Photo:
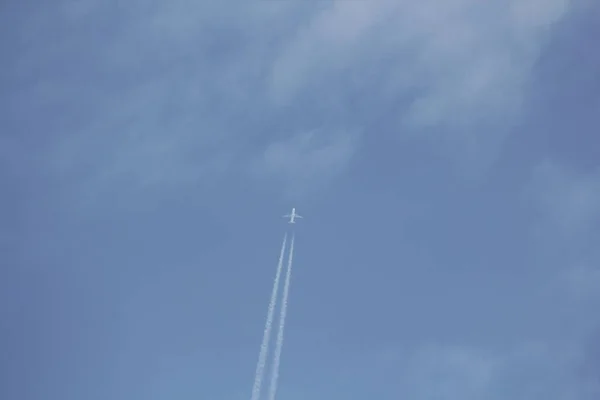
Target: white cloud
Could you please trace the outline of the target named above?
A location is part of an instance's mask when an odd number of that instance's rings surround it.
[[[455,398],[468,399],[480,399],[486,392],[493,377],[495,366],[495,360],[491,357],[467,348],[431,346],[419,351],[411,362],[409,375],[405,378],[411,387],[408,391],[417,398],[428,398],[451,399]]]
[[[10,104],[26,118],[33,114],[53,141],[41,151],[49,163],[40,167],[53,172],[57,180],[102,192],[125,184],[132,190],[152,185],[199,182],[211,175],[247,169],[234,160],[253,160],[252,169],[308,189],[312,179],[332,178],[343,171],[357,149],[357,132],[364,131],[364,124],[402,97],[415,99],[399,107],[387,125],[394,130],[410,131],[425,126],[467,125],[512,115],[520,109],[526,83],[548,27],[567,13],[568,0],[532,0],[495,3],[466,0],[411,2],[394,0],[309,2],[210,3],[176,0],[165,3],[139,1],[121,2],[116,8],[93,1],[65,2],[51,10],[41,7],[25,16],[16,35],[25,45],[17,49],[7,72],[19,88]],[[290,132],[291,137],[280,137],[265,149],[255,145],[274,133],[264,131],[272,120],[288,121],[280,132]],[[456,141],[474,143],[487,142],[486,133],[458,135],[455,129]],[[316,137],[293,133],[327,125],[317,139],[327,144],[313,144]]]
[[[385,357],[380,357],[373,362],[379,373],[391,378],[391,371],[398,371],[396,388],[398,397],[417,399],[454,399],[503,400],[508,399],[523,400],[540,399],[548,400],[585,399],[586,389],[576,372],[583,355],[581,346],[564,342],[525,342],[492,350],[476,346],[444,345],[422,345],[414,347],[411,351],[386,351]],[[380,371],[380,363],[385,370]]]
[[[542,262],[545,273],[552,271],[548,281],[544,286],[554,298],[566,300],[575,313],[582,313],[590,307],[596,307],[600,285],[599,259],[600,254],[597,244],[600,237],[600,171],[579,172],[557,163],[546,160],[534,168],[530,184],[526,191],[534,216],[531,227],[534,250]]]
[[[547,161],[535,167],[531,191],[540,206],[546,222],[557,232],[568,236],[587,234],[600,222],[600,171],[593,173],[578,173],[558,164]]]
[[[289,138],[270,143],[262,154],[255,160],[253,172],[259,176],[267,176],[276,178],[284,181],[289,195],[296,196],[305,191],[329,181],[331,177],[337,175],[348,165],[358,146],[358,135],[346,132],[329,132],[323,129],[297,133]]]
[[[578,299],[588,300],[591,299],[598,301],[600,300],[600,265],[587,265],[581,264],[567,270],[563,278],[566,283],[567,289],[571,295]]]
[[[418,90],[419,94],[406,115],[410,121],[419,125],[438,125],[450,122],[468,124],[478,119],[510,114],[519,109],[524,95],[524,88],[543,43],[544,35],[551,24],[560,20],[568,10],[569,0],[555,0],[543,2],[535,0],[483,3],[475,0],[429,1],[420,2],[377,0],[367,2],[338,0],[331,2],[299,31],[292,42],[283,49],[273,68],[271,83],[272,96],[280,102],[289,102],[302,87],[314,87],[313,81],[324,82],[344,73],[355,65],[391,62],[393,71],[387,79],[392,91]],[[364,76],[365,87],[373,80],[368,76]]]

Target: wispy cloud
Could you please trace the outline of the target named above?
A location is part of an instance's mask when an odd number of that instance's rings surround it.
[[[545,224],[550,226],[557,233],[570,237],[590,234],[593,229],[598,227],[600,220],[600,172],[578,172],[570,169],[566,166],[549,161],[545,161],[534,169],[532,185],[530,189],[542,212]]]
[[[569,293],[579,299],[587,300],[591,299],[595,300],[595,303],[600,303],[600,262],[599,264],[591,265],[581,264],[569,269],[563,278],[566,282],[566,286]]]
[[[545,260],[544,269],[553,271],[548,288],[561,298],[565,299],[577,313],[587,309],[590,304],[593,309],[600,298],[597,294],[600,283],[600,255],[597,244],[600,237],[600,173],[596,171],[579,171],[557,162],[546,160],[534,168],[530,184],[526,192],[530,200],[534,216],[532,230],[538,256]]]
[[[319,187],[330,180],[332,176],[339,174],[347,165],[353,156],[358,146],[358,135],[347,131],[323,133],[319,129],[296,134],[283,140],[270,143],[265,150],[255,161],[253,172],[259,177],[264,176],[276,178],[288,183],[288,195],[297,196],[315,187]]]
[[[600,171],[578,170],[554,161],[546,160],[538,165],[534,170],[529,193],[538,211],[536,223],[538,238],[545,248],[551,249],[552,257],[550,263],[559,264],[551,280],[552,297],[561,300],[571,316],[579,316],[579,322],[587,330],[599,323],[595,315],[600,299],[599,293],[600,281],[599,254],[597,244],[600,237]],[[571,368],[577,386],[573,393],[567,393],[565,398],[586,399],[596,399],[600,391],[598,360],[595,348],[598,339],[595,335],[591,346],[584,343],[579,349],[580,353],[578,360]],[[583,374],[576,372],[584,370]]]
[[[457,347],[430,346],[421,350],[414,355],[409,367],[410,371],[406,379],[410,387],[409,392],[414,396],[428,398],[455,398],[472,399],[481,398],[487,391],[492,381],[496,366],[493,358],[482,353],[465,348]]]
[[[395,358],[388,353],[385,357],[385,368],[403,371],[397,386],[397,395],[409,398],[472,399],[500,400],[508,398],[515,399],[545,399],[552,400],[575,399],[587,400],[591,389],[575,371],[579,368],[584,357],[584,348],[561,342],[527,342],[492,350],[476,346],[444,345],[434,345],[418,346],[410,352],[402,351],[400,357]]]
[[[317,168],[328,178],[341,173],[357,150],[356,133],[385,113],[389,130],[414,132],[430,126],[442,133],[452,132],[453,140],[470,144],[502,141],[490,134],[443,128],[454,126],[468,126],[517,114],[525,94],[525,86],[550,26],[567,14],[569,4],[566,0],[483,3],[473,0],[411,2],[386,0],[309,2],[207,3],[176,0],[167,3],[145,2],[120,2],[117,7],[90,0],[22,11],[15,20],[16,44],[8,53],[10,61],[6,68],[12,127],[36,141],[43,136],[47,138],[36,145],[40,166],[62,184],[103,192],[115,185],[134,190],[152,185],[199,182],[226,172],[239,173],[249,167],[239,160],[251,160],[251,168],[282,180],[302,179],[305,187]],[[302,133],[325,126],[309,136]],[[257,159],[264,165],[255,169]]]
[[[584,361],[582,367],[580,370],[580,375],[586,385],[587,391],[592,395],[588,398],[593,399],[600,397],[600,329],[596,329],[596,331],[591,334],[586,342]]]
[[[433,0],[417,3],[405,1],[376,0],[371,2],[351,1],[334,1],[313,17],[282,50],[273,67],[271,78],[271,93],[280,101],[292,101],[299,92],[314,89],[317,84],[331,85],[341,75],[347,84],[359,86],[379,95],[398,96],[408,91],[414,92],[415,101],[405,110],[397,110],[415,124],[436,125],[451,122],[470,124],[482,118],[495,117],[518,110],[524,95],[525,87],[548,30],[552,24],[560,20],[568,10],[569,2],[564,0],[542,2],[534,0],[484,4],[473,0],[458,0],[443,2]],[[373,75],[383,73],[384,79]]]

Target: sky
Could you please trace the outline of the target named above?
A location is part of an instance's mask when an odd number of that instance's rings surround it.
[[[600,4],[590,0],[425,0],[418,2],[401,0],[123,1],[4,1],[0,7],[0,303],[0,398],[31,400],[131,400],[249,400],[280,243],[289,226],[280,217],[294,207],[305,217],[295,228],[295,258],[277,400],[441,399],[588,400],[600,398],[600,297],[600,53],[595,50],[600,31]]]

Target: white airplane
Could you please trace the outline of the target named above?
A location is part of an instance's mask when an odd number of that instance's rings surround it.
[[[303,217],[297,214],[295,210],[295,208],[293,208],[291,214],[288,214],[281,217],[284,218],[290,218],[289,222],[287,222],[291,224],[295,223],[295,218],[303,218]]]

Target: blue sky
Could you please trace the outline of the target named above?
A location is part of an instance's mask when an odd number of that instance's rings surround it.
[[[0,230],[1,398],[36,400],[117,399],[248,399],[281,239],[287,227],[279,217],[294,205],[305,218],[296,228],[295,275],[292,284],[279,394],[279,400],[314,399],[597,399],[600,394],[600,204],[599,67],[600,8],[594,2],[561,0],[435,1],[374,0],[225,2],[60,0],[52,2],[6,2],[0,8],[1,91],[0,98]]]

